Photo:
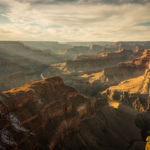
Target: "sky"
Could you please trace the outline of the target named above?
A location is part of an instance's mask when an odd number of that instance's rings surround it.
[[[150,0],[0,0],[0,40],[17,41],[45,41],[72,42],[81,41],[79,42],[88,41],[150,41]]]

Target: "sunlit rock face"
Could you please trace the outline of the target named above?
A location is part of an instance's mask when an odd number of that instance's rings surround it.
[[[61,76],[64,80],[65,84],[75,87],[79,92],[80,93],[89,96],[96,96],[98,92],[101,92],[105,90],[111,86],[117,85],[121,82],[125,80],[133,78],[138,77],[144,74],[147,67],[148,67],[147,63],[149,62],[149,50],[137,50],[134,54],[131,50],[127,50],[123,49],[122,50],[111,53],[103,53],[96,55],[81,55],[77,57],[75,61],[68,61],[67,63],[51,65],[50,67],[43,72],[43,76],[47,77],[54,76]],[[124,63],[119,61],[123,61],[121,58],[123,57],[127,59]],[[107,62],[106,60],[107,57]]]
[[[149,53],[150,51],[148,50],[138,50],[130,56],[128,60],[132,58],[132,61],[127,62],[123,62],[116,65],[116,66],[104,68],[103,73],[105,75],[103,75],[107,82],[117,81],[119,82],[129,79],[133,78],[138,77],[144,74],[146,69],[148,68],[149,59],[150,55]]]
[[[150,107],[150,68],[146,69],[145,74],[136,78],[131,78],[133,79],[126,80],[122,82],[116,86],[113,86],[107,89],[103,92],[98,94],[97,96],[100,94],[107,96],[109,99],[114,100],[118,100],[140,112],[146,112]]]
[[[150,53],[150,49],[138,49],[133,53],[135,54],[131,55],[127,61],[131,61],[132,63],[133,60],[142,56],[144,57],[148,54]]]
[[[51,150],[68,149],[72,150],[79,149],[85,149],[89,150],[97,149],[114,150],[118,149],[127,150],[133,146],[134,141],[142,141],[142,139],[139,128],[136,127],[133,120],[134,116],[129,113],[123,111],[109,106],[106,98],[98,99],[88,98],[78,94],[78,92],[72,87],[65,85],[60,77],[53,77],[51,78],[46,78],[43,80],[34,82],[26,85],[20,88],[16,88],[9,91],[4,92],[0,93],[0,136],[0,143],[1,149],[7,149],[24,150],[28,149],[35,150]]]

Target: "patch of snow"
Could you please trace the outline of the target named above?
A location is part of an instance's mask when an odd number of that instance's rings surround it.
[[[20,124],[20,122],[17,117],[16,118],[12,112],[10,112],[9,115],[8,115],[11,120],[12,123],[16,124]]]
[[[36,136],[34,135],[36,134],[31,132],[30,134]]]
[[[13,124],[15,123],[11,124],[14,126],[16,130],[22,131],[25,132],[30,131],[26,129],[22,127],[21,127],[17,124]]]
[[[24,128],[19,126],[20,124],[20,122],[16,116],[13,116],[15,115],[11,112],[10,111],[9,115],[8,115],[11,120],[12,124],[15,128],[16,130],[27,131],[29,131]]]
[[[42,100],[39,96],[38,98],[38,103],[39,105],[43,104]]]
[[[30,88],[33,92],[37,98],[38,102],[38,106],[39,105],[43,104],[42,100],[39,96],[38,98],[34,89]]]
[[[0,129],[1,138],[1,142],[2,142],[8,145],[13,146],[17,145],[16,141],[15,143],[12,137],[11,136],[11,132],[9,131],[5,128],[4,127],[1,131]]]

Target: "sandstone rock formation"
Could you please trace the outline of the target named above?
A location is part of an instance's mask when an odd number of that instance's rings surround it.
[[[69,61],[68,64],[70,67],[70,69],[67,68],[65,63],[52,65],[42,73],[44,77],[61,76],[66,84],[70,86],[72,86],[78,89],[79,93],[89,96],[94,96],[99,92],[101,92],[107,88],[111,86],[119,84],[121,81],[140,76],[144,74],[147,67],[148,67],[149,57],[149,50],[138,50],[135,52],[130,51],[123,49],[124,50],[114,52],[112,53],[102,53],[98,55],[81,55],[77,57],[75,61]],[[127,62],[121,62],[117,63],[116,60],[118,57],[125,57],[128,59],[125,61],[130,61],[130,58],[135,58],[131,60],[133,61]],[[82,71],[76,72],[72,72],[74,67],[75,69],[74,63],[76,64],[78,61],[78,67],[81,67],[75,70],[79,69]],[[97,64],[98,59],[99,60],[103,60],[105,61],[101,61],[101,66],[98,66],[99,61]],[[113,66],[112,66],[116,61],[117,65]],[[122,61],[122,58],[118,60]],[[112,67],[108,67],[106,66],[108,65]],[[106,61],[106,57],[107,59],[108,57],[107,62]],[[83,61],[83,65],[81,64]],[[113,61],[115,59],[114,63]],[[100,70],[103,69],[102,71]]]
[[[122,50],[122,48],[129,49],[133,50],[134,51],[138,49],[148,49],[150,46],[150,41],[136,41],[138,42],[134,41],[130,41],[124,42],[126,41],[119,41],[121,42],[116,42],[115,45],[118,45]]]
[[[150,108],[149,87],[150,89],[149,83],[150,85],[150,69],[148,68],[145,72],[145,74],[136,78],[131,78],[133,79],[126,80],[117,85],[118,86],[113,86],[107,89],[105,90],[107,91],[102,92],[102,95],[104,95],[108,97],[109,99],[114,100],[118,100],[122,102],[127,105],[128,105],[137,110],[140,112],[142,112],[146,111]],[[101,93],[100,92],[97,96],[101,95]]]
[[[41,81],[37,81],[19,88],[12,89],[12,90],[0,93],[0,140],[0,149],[6,149],[25,150],[29,149],[34,150],[52,150],[67,149],[74,150],[79,149],[91,150],[95,149],[112,150],[127,150],[131,148],[137,140],[142,142],[142,139],[139,128],[136,127],[133,120],[134,116],[128,113],[114,108],[109,106],[108,105],[107,99],[95,99],[87,98],[79,94],[75,89],[64,84],[62,79],[58,77],[51,78],[47,78]],[[141,147],[144,148],[145,144]]]
[[[150,49],[138,49],[132,54],[134,55],[131,55],[127,61],[132,61],[134,59],[138,58],[142,56],[145,56],[150,53]]]

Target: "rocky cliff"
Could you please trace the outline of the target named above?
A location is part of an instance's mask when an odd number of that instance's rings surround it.
[[[70,67],[69,71],[65,63],[61,64],[57,64],[53,65],[44,71],[43,74],[44,77],[57,76],[61,76],[64,80],[65,84],[75,87],[80,93],[89,96],[95,96],[98,92],[102,92],[103,91],[107,88],[118,84],[122,81],[132,78],[138,77],[144,74],[147,67],[148,67],[149,57],[149,50],[138,50],[134,53],[131,51],[123,49],[124,50],[114,52],[112,53],[103,53],[96,55],[81,55],[77,57],[75,61],[69,61],[67,66],[71,66]],[[120,62],[116,65],[112,66],[120,56],[122,59],[123,55],[127,57],[127,61],[132,57],[132,61],[127,62]],[[72,72],[75,67],[76,70],[79,69],[83,71],[76,72]],[[103,61],[97,63],[98,60],[105,60]],[[114,63],[112,59],[113,58],[115,59]],[[78,67],[76,64],[78,61]],[[112,67],[105,67],[107,66],[111,66]],[[108,58],[107,62],[106,58]],[[103,69],[102,71],[100,70]]]
[[[87,98],[81,95],[72,87],[66,86],[63,81],[60,77],[55,77],[51,78],[46,78],[43,80],[34,82],[26,85],[20,88],[16,88],[9,91],[4,92],[0,93],[0,149],[25,150],[29,149],[34,150],[53,150],[66,149],[74,150],[79,149],[91,150],[95,149],[114,150],[132,150],[133,146],[138,146],[137,142],[135,141],[139,141],[143,144],[140,144],[141,148],[138,150],[143,150],[145,144],[142,140],[139,129],[135,125],[133,119],[134,116],[132,114],[113,108],[108,105],[107,99],[99,99]]]
[[[86,55],[84,54],[89,55],[93,55],[101,52],[101,50],[105,47],[98,45],[92,45],[91,47],[85,46],[75,46],[71,48],[66,49],[66,50],[63,54],[65,57],[71,60],[72,60],[76,57],[80,55]]]
[[[120,42],[117,42],[113,45],[116,45],[120,47],[120,49],[125,48],[126,49],[130,49],[134,51],[138,49],[148,49],[150,46],[150,41],[136,41],[138,42],[134,41],[126,41],[128,42],[122,41],[118,41]]]
[[[116,65],[116,66],[104,68],[103,73],[103,74],[100,78],[104,80],[106,81],[104,82],[115,82],[113,81],[121,82],[121,81],[137,77],[143,75],[148,67],[150,55],[149,53],[150,51],[148,50],[137,50],[136,52],[129,56],[129,59],[134,58],[131,61],[127,62],[121,62]]]
[[[116,86],[113,86],[107,89],[103,92],[98,94],[97,96],[101,95],[101,94],[108,97],[109,99],[114,100],[118,100],[122,102],[127,105],[128,105],[137,110],[140,112],[144,112],[148,110],[150,107],[149,89],[150,87],[150,69],[148,68],[145,72],[145,74],[136,78],[131,78],[133,79],[126,80],[122,82]]]
[[[119,62],[123,62],[127,60],[130,55],[134,53],[131,51],[127,51],[129,50],[122,49],[122,50],[114,52],[115,53],[107,53],[107,55],[106,56],[95,59],[91,58],[92,59],[85,59],[81,60],[67,61],[66,64],[65,69],[69,70],[67,71],[76,72],[80,71],[84,72],[89,71],[99,70],[99,71],[104,69],[104,68],[117,65]]]
[[[142,56],[144,56],[150,53],[150,49],[140,49],[136,50],[133,54],[134,55],[131,55],[127,61],[131,61]]]
[[[130,79],[133,78],[140,76],[144,74],[147,67],[148,67],[147,64],[141,64],[137,65],[133,63],[119,63],[119,64],[113,67],[105,68],[103,71],[104,76],[107,82],[117,81],[120,82],[124,80]]]

